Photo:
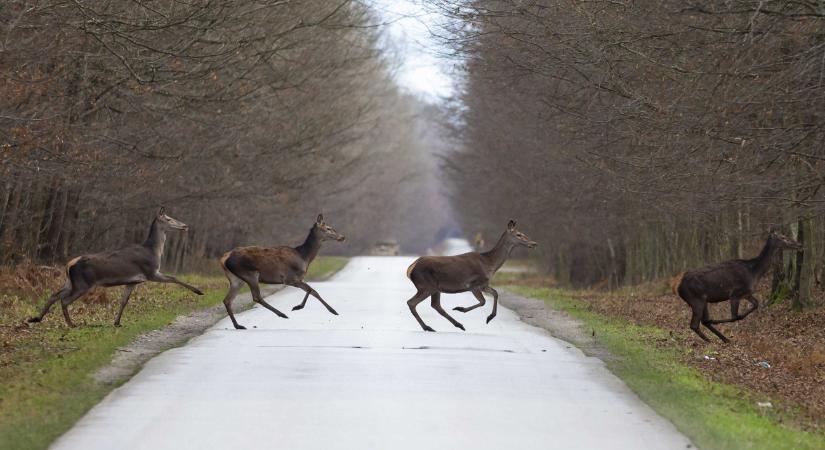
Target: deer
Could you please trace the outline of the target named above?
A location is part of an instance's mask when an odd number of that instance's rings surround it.
[[[236,248],[224,254],[220,259],[220,264],[229,282],[229,289],[223,302],[235,329],[243,330],[247,328],[238,323],[231,308],[232,302],[245,282],[249,286],[254,301],[282,318],[289,317],[269,304],[261,297],[259,283],[292,286],[306,291],[302,302],[292,308],[293,311],[303,309],[310,295],[314,297],[332,314],[339,315],[316,291],[303,280],[309,266],[317,255],[323,242],[327,240],[344,241],[345,237],[324,221],[323,215],[319,214],[303,243],[296,247],[281,246],[276,247],[249,246]]]
[[[430,296],[432,308],[459,329],[465,330],[464,326],[448,314],[440,304],[440,293],[453,293],[472,292],[477,300],[476,304],[466,307],[455,307],[454,310],[465,313],[485,305],[486,301],[483,292],[493,296],[493,306],[491,314],[486,319],[487,324],[497,315],[498,292],[489,285],[491,279],[509,257],[512,250],[519,245],[530,249],[535,248],[538,244],[516,229],[517,222],[510,219],[506,229],[492,249],[484,253],[473,252],[452,256],[422,256],[415,260],[407,269],[407,275],[418,291],[406,302],[413,316],[424,331],[432,332],[436,331],[424,323],[416,310],[416,306]]]
[[[754,295],[754,290],[760,278],[768,272],[774,256],[784,250],[800,251],[803,247],[800,243],[771,229],[767,239],[759,255],[751,259],[734,259],[684,272],[675,292],[690,306],[692,313],[690,328],[706,342],[711,342],[699,327],[701,323],[726,344],[730,340],[715,328],[715,324],[734,322],[742,320],[759,308],[759,301]],[[707,303],[717,303],[730,300],[731,317],[727,319],[711,320]],[[743,313],[738,313],[741,299],[747,300],[751,306]]]
[[[150,226],[148,236],[142,244],[136,244],[117,250],[79,256],[72,259],[66,265],[66,280],[63,287],[51,295],[39,315],[28,319],[30,323],[41,322],[56,301],[60,300],[65,323],[70,327],[75,327],[69,313],[68,306],[95,286],[109,287],[118,286],[125,286],[120,302],[119,309],[113,325],[120,328],[123,312],[135,287],[144,282],[172,283],[180,285],[199,295],[203,295],[202,291],[172,276],[159,272],[168,229],[185,231],[189,229],[187,225],[167,215],[163,206],[157,212]]]

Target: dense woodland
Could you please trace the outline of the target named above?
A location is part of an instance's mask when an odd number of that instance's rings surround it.
[[[188,235],[170,240],[164,266],[189,271],[236,245],[298,243],[318,211],[349,238],[345,246],[328,245],[327,251],[358,254],[383,237],[399,238],[405,251],[423,252],[447,232],[454,214],[467,237],[482,231],[488,243],[495,240],[509,217],[519,218],[525,231],[542,244],[536,256],[563,284],[615,286],[659,279],[707,262],[756,254],[770,226],[776,226],[805,243],[804,253],[786,255],[776,269],[775,293],[791,293],[800,307],[810,302],[810,293],[825,277],[825,7],[814,1],[477,1],[431,0],[423,3],[450,20],[438,34],[463,68],[458,97],[437,108],[400,91],[394,81],[391,51],[382,41],[381,21],[367,3],[352,1],[190,1],[25,2],[12,0],[0,6],[0,264],[61,263],[73,255],[141,241],[152,211],[163,203],[173,216],[191,225]],[[430,155],[440,154],[440,174]]]
[[[428,219],[432,210],[444,209],[438,191],[425,181],[433,176],[434,163],[419,149],[436,137],[424,125],[438,114],[396,88],[389,49],[381,45],[380,22],[366,4],[347,0],[275,1],[132,1],[80,2],[11,0],[0,5],[0,264],[37,263],[58,264],[79,253],[102,250],[142,241],[156,207],[165,205],[170,215],[191,225],[189,233],[169,240],[164,265],[170,270],[191,270],[238,244],[299,244],[319,212],[348,237],[347,245],[327,245],[328,252],[357,253],[383,237],[398,237],[409,251],[422,251],[431,245],[442,224]]]
[[[468,66],[463,95],[463,122],[455,127],[456,149],[445,160],[446,175],[453,181],[452,200],[468,233],[480,228],[489,240],[497,236],[509,216],[521,218],[525,231],[541,243],[541,258],[560,281],[579,285],[636,283],[665,277],[708,262],[757,254],[770,226],[777,226],[805,243],[805,253],[787,254],[775,280],[776,291],[793,291],[800,307],[810,300],[810,289],[823,281],[825,229],[825,7],[818,1],[543,1],[435,1],[435,7],[456,19],[443,35]]]

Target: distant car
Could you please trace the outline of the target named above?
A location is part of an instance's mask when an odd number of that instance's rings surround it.
[[[370,255],[375,256],[399,256],[399,245],[397,241],[393,239],[386,239],[377,242],[373,245],[370,251]]]

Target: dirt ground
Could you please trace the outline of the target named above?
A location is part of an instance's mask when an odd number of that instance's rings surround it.
[[[499,300],[502,305],[516,312],[522,321],[534,326],[547,330],[551,335],[574,345],[588,356],[596,357],[605,361],[615,357],[606,349],[586,330],[581,322],[571,317],[567,313],[549,308],[543,303],[501,289]]]
[[[669,337],[657,345],[686,350],[684,360],[715,381],[743,386],[772,400],[772,407],[786,411],[805,428],[825,429],[825,293],[819,292],[817,307],[802,312],[790,310],[790,299],[766,306],[769,288],[765,280],[755,296],[762,300],[762,307],[742,321],[717,325],[718,329],[732,341],[727,346],[706,330],[712,340],[710,344],[704,342],[689,328],[690,311],[686,303],[675,294],[650,294],[645,292],[664,290],[664,286],[626,290],[620,293],[584,292],[573,294],[579,299],[588,303],[591,310],[605,315],[622,318],[639,325],[653,325],[669,331]],[[730,316],[729,302],[711,305],[711,318],[726,318]],[[525,280],[532,285],[547,285],[538,279]],[[740,307],[743,312],[749,306],[744,301]]]

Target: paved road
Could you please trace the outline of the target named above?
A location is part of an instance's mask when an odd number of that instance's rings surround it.
[[[440,333],[422,333],[404,303],[415,292],[404,273],[412,258],[400,257],[358,257],[332,279],[314,286],[342,314],[336,318],[311,299],[306,310],[291,313],[287,321],[259,307],[237,316],[247,331],[235,331],[226,319],[184,347],[168,351],[150,361],[130,382],[113,392],[52,447],[58,449],[288,449],[575,449],[684,449],[690,442],[640,401],[596,359],[586,357],[573,347],[519,321],[511,311],[499,307],[499,315],[489,326],[484,323],[490,305],[467,314],[455,313],[468,331],[457,330],[423,303],[419,306],[423,318]],[[303,293],[289,288],[268,299],[287,313]],[[442,296],[444,307],[473,304],[471,295]]]

